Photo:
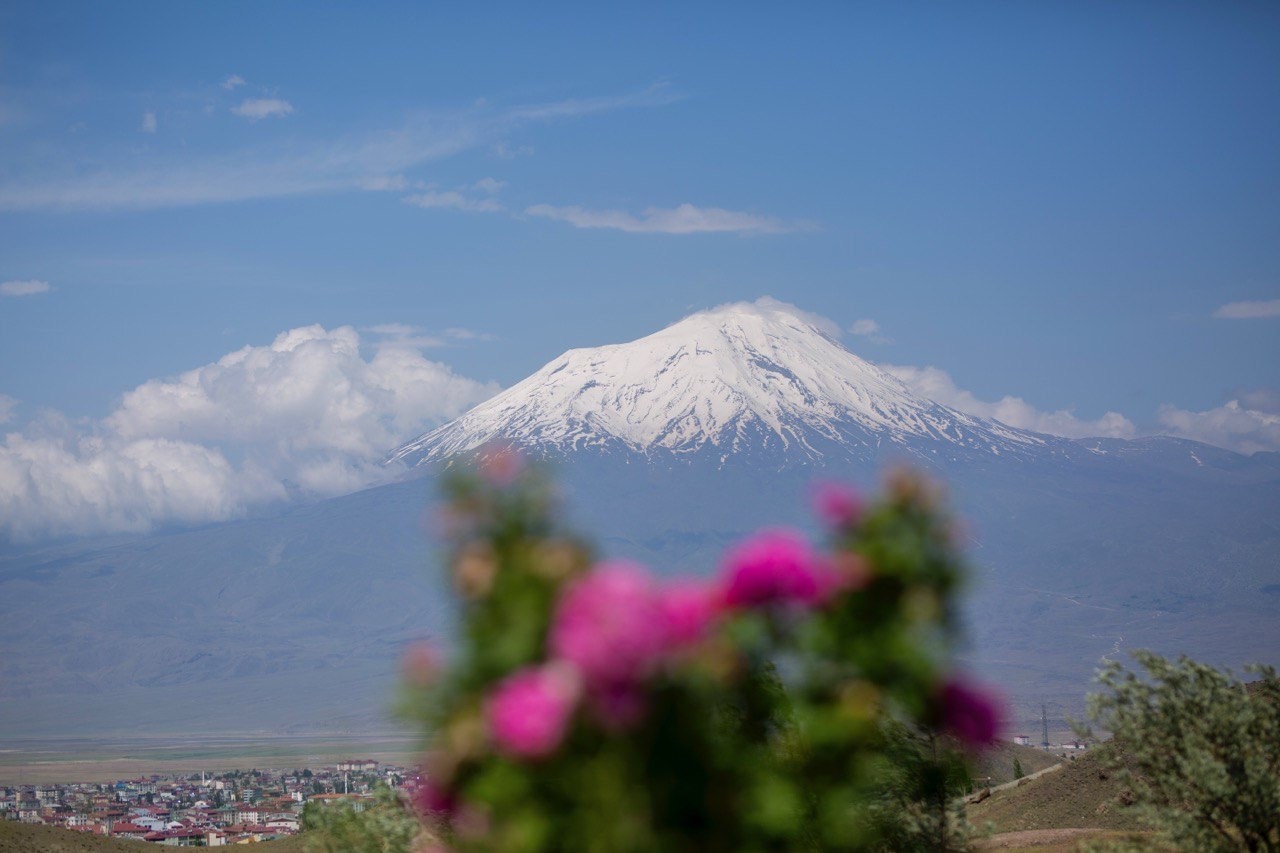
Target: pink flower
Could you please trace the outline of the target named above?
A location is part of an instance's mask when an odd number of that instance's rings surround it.
[[[670,585],[661,591],[658,602],[665,628],[667,649],[678,650],[698,642],[706,636],[711,625],[719,614],[719,600],[714,589],[703,583],[691,581],[682,581]]]
[[[818,600],[827,601],[838,595],[863,589],[871,581],[872,571],[867,561],[859,554],[842,551],[821,560],[817,572],[819,588]]]
[[[832,527],[849,527],[854,525],[860,520],[864,507],[864,502],[860,494],[852,488],[844,484],[832,482],[824,482],[816,485],[813,494],[813,507],[817,515]]]
[[[939,696],[943,728],[970,747],[982,747],[995,743],[1001,727],[1002,709],[1003,703],[995,694],[954,676],[942,686]]]
[[[556,611],[549,638],[551,655],[576,665],[583,675],[589,689],[598,685],[641,680],[652,671],[665,648],[665,631],[663,615],[656,592],[647,574],[638,565],[622,562],[605,563],[573,582],[565,589]]]
[[[429,687],[437,680],[443,668],[441,654],[432,644],[424,642],[411,644],[404,652],[401,663],[402,671],[406,680],[414,687]]]
[[[538,667],[530,667],[517,671],[499,684],[487,701],[486,714],[489,728],[500,750],[510,755],[525,758],[543,758],[554,752],[563,739],[580,694],[580,683],[576,673],[571,667],[553,663]]]
[[[728,554],[723,567],[723,600],[728,606],[738,608],[793,602],[811,605],[818,603],[829,590],[829,585],[821,576],[824,571],[805,539],[798,532],[787,530],[769,530],[754,535]]]
[[[485,449],[480,456],[479,471],[482,477],[492,486],[501,488],[510,487],[525,469],[526,464],[522,455],[514,448],[508,445],[495,445]]]

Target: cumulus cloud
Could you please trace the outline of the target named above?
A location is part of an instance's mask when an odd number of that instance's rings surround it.
[[[1280,451],[1280,393],[1271,389],[1242,395],[1217,408],[1196,412],[1169,405],[1161,406],[1157,415],[1161,427],[1171,434],[1223,447],[1247,454],[1262,451]]]
[[[288,101],[277,98],[259,98],[255,99],[247,99],[231,109],[232,113],[252,120],[256,120],[276,116],[285,116],[294,112],[294,107]]]
[[[156,133],[158,125],[156,113],[152,111],[148,111],[143,114],[140,125],[140,131],[146,133]]]
[[[1276,317],[1280,317],[1280,298],[1271,300],[1251,301],[1243,301],[1228,303],[1220,307],[1213,313],[1213,317],[1221,319],[1256,319]]]
[[[78,427],[51,413],[21,433],[10,433],[0,447],[0,529],[18,538],[111,531],[140,531],[159,523],[221,520],[239,515],[251,507],[295,495],[332,496],[363,487],[389,476],[379,463],[386,451],[495,393],[498,387],[465,378],[409,346],[379,347],[366,359],[355,329],[312,326],[282,332],[269,346],[248,346],[174,378],[152,380],[125,394],[116,409],[100,422]]]
[[[244,86],[246,82],[244,78],[236,74],[231,74],[222,83],[222,88],[230,91],[240,86]]]
[[[11,297],[27,296],[45,293],[52,289],[47,281],[33,280],[12,280],[0,283],[0,296]]]
[[[556,206],[541,204],[526,207],[525,214],[567,223],[582,229],[610,229],[633,233],[654,233],[679,235],[701,233],[780,233],[794,230],[798,227],[773,218],[712,207],[700,208],[688,203],[669,209],[649,207],[637,215],[622,210],[593,210],[577,206]]]
[[[891,342],[889,338],[883,334],[879,323],[872,319],[864,318],[856,321],[849,327],[848,331],[857,336],[862,337],[874,343],[886,343]]]
[[[947,372],[936,367],[920,367],[882,364],[881,366],[906,384],[913,392],[963,412],[1000,421],[1010,426],[1069,438],[1100,437],[1130,438],[1137,435],[1136,426],[1128,419],[1117,412],[1107,412],[1097,420],[1078,419],[1070,410],[1042,411],[1018,397],[1007,395],[994,402],[982,401],[970,391],[959,388]]]

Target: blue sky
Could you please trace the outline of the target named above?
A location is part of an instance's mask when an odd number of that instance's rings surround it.
[[[367,354],[390,337],[425,346],[421,356],[487,388],[511,384],[566,348],[637,338],[699,308],[768,294],[849,326],[872,319],[879,332],[844,335],[847,346],[874,361],[939,369],[952,397],[992,405],[1010,395],[1035,412],[1069,411],[1087,423],[1115,411],[1137,432],[1170,430],[1250,451],[1280,439],[1280,249],[1280,8],[1272,3],[1013,3],[959,4],[672,4],[620,8],[391,4],[2,4],[0,12],[0,421],[27,434],[54,409],[83,437],[120,412],[122,394],[303,326],[354,327]]]

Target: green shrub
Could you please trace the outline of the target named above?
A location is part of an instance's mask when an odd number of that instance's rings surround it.
[[[1113,733],[1117,745],[1115,769],[1132,789],[1137,804],[1154,824],[1163,828],[1176,843],[1197,850],[1280,851],[1280,681],[1270,667],[1252,667],[1261,679],[1246,685],[1228,673],[1183,657],[1173,662],[1149,651],[1137,651],[1133,656],[1145,672],[1140,675],[1113,661],[1099,677],[1107,692],[1089,697],[1089,714],[1096,724]]]
[[[448,482],[452,577],[462,599],[462,641],[448,667],[430,649],[416,648],[406,658],[409,709],[430,736],[431,754],[415,797],[434,830],[455,849],[645,851],[807,849],[951,849],[963,845],[963,827],[955,812],[956,795],[970,788],[965,753],[995,738],[998,713],[990,696],[957,674],[948,654],[958,631],[955,598],[964,574],[951,524],[933,487],[911,474],[894,474],[880,499],[866,504],[848,488],[825,487],[815,501],[829,531],[826,549],[817,549],[795,531],[762,531],[730,551],[715,581],[656,580],[638,565],[596,562],[588,545],[561,528],[550,483],[507,450],[482,454],[478,473],[457,475]]]

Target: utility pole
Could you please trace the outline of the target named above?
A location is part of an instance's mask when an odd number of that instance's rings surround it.
[[[1050,747],[1048,732],[1047,709],[1046,705],[1042,702],[1042,748],[1047,749]]]

